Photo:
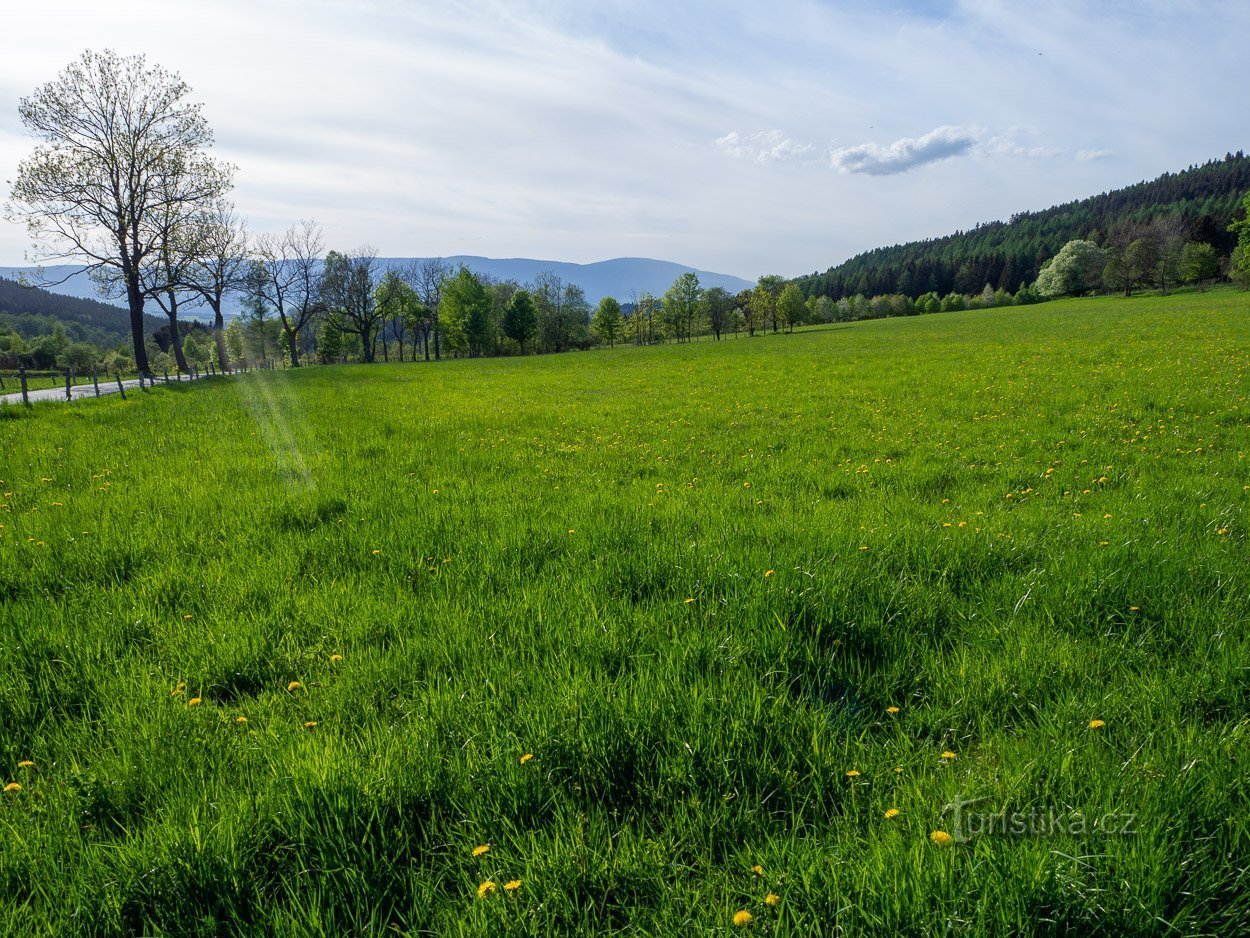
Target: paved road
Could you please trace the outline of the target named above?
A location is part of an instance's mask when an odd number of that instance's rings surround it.
[[[56,388],[49,388],[28,391],[28,396],[31,403],[42,401],[66,401],[66,390],[63,386]],[[95,387],[91,384],[71,386],[72,400],[95,397]],[[107,380],[101,378],[100,383],[100,395],[119,393],[116,378]],[[0,404],[22,404],[22,397],[20,392],[0,395]],[[123,385],[127,392],[134,391],[139,392],[139,379],[123,380]],[[158,378],[156,382],[158,386],[164,383],[163,378]],[[194,380],[184,375],[181,380],[187,381]],[[170,383],[175,383],[175,379],[171,376]],[[208,377],[202,374],[198,380]]]

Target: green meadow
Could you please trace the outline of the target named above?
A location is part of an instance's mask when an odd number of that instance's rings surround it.
[[[1230,935],[1250,931],[1250,298],[1220,291],[1160,298],[1112,298],[878,321],[758,338],[535,357],[259,373],[92,401],[0,410],[0,785],[0,934],[27,935],[465,934]]]

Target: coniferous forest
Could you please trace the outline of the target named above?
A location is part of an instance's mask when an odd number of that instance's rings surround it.
[[[1006,222],[996,221],[943,237],[874,249],[799,280],[805,296],[839,299],[860,294],[864,296],[899,294],[914,298],[929,292],[941,295],[978,293],[986,285],[1011,292],[1036,280],[1041,266],[1072,238],[1128,243],[1151,229],[1174,229],[1184,241],[1212,244],[1221,256],[1230,254],[1237,237],[1227,231],[1250,184],[1250,158],[1239,151],[1180,172],[1163,174],[1156,179],[1039,211],[1017,213]]]

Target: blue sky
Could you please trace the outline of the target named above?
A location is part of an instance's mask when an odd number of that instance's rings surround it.
[[[1248,146],[1250,120],[1241,98],[1250,3],[1166,0],[985,0],[708,2],[299,0],[218,0],[214,3],[64,0],[53,8],[5,10],[6,52],[0,59],[0,178],[9,179],[32,144],[17,122],[17,102],[88,47],[140,53],[184,75],[217,132],[217,153],[240,166],[235,200],[255,231],[280,230],[298,218],[316,218],[337,249],[370,244],[386,255],[482,254],[588,262],[615,256],[651,256],[749,277],[819,270],[874,246],[932,236],[1114,188]],[[22,228],[0,220],[0,264],[21,264],[27,245]]]

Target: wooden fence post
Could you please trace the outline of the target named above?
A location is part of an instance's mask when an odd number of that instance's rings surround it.
[[[167,369],[165,369],[164,374],[164,382],[166,386],[168,385],[169,381],[169,377]]]
[[[72,400],[71,388],[72,378],[70,370],[66,368],[65,375],[65,392],[67,402]]]
[[[95,393],[95,397],[100,397],[100,391],[98,379],[98,374],[94,369],[92,376]]]
[[[125,390],[119,370],[115,374],[119,390],[122,400],[126,400]]]
[[[23,404],[29,405],[27,377],[24,366],[19,366],[19,372]]]

